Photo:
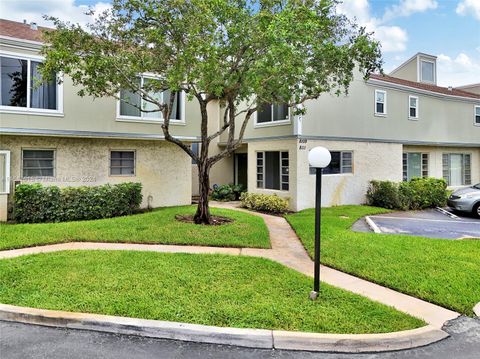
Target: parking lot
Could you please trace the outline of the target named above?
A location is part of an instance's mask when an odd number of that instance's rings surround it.
[[[421,236],[435,238],[453,239],[480,238],[480,220],[471,216],[461,216],[457,214],[456,218],[452,218],[447,215],[436,210],[432,209],[433,210],[417,211],[397,212],[372,216],[369,217],[382,233],[401,234]],[[357,229],[361,230],[362,226],[357,225]]]

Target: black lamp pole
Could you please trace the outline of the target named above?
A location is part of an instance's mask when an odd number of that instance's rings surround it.
[[[316,185],[315,208],[315,238],[314,261],[314,288],[310,295],[310,299],[314,300],[318,297],[320,289],[320,257],[321,219],[321,196],[322,178],[323,168],[316,168]]]

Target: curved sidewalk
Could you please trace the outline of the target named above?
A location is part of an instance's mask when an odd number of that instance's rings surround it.
[[[12,250],[0,251],[0,259],[16,257],[31,254],[69,250],[125,250],[148,251],[175,253],[194,253],[240,255],[261,257],[273,260],[309,276],[313,276],[313,263],[294,231],[284,218],[245,210],[237,207],[238,203],[225,203],[213,202],[211,206],[244,211],[263,218],[269,230],[272,249],[232,248],[197,246],[109,243],[77,242],[41,246]],[[423,320],[430,325],[436,328],[441,328],[446,321],[459,317],[458,313],[419,299],[322,265],[321,270],[321,281],[364,296],[368,298],[395,308]]]

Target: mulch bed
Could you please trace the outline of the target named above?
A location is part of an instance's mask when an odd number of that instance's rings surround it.
[[[209,225],[221,225],[229,223],[231,223],[234,221],[233,219],[221,216],[213,216],[212,214],[211,219],[211,224]],[[195,223],[193,219],[195,217],[192,215],[177,215],[175,216],[176,220],[187,223]]]

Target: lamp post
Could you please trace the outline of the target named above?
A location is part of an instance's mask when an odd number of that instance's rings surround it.
[[[320,288],[320,248],[321,226],[321,192],[323,168],[327,167],[331,161],[331,154],[326,148],[319,146],[320,147],[315,147],[309,151],[308,160],[311,167],[315,168],[316,176],[315,214],[315,240],[314,263],[314,287],[310,294],[310,300],[316,300],[318,296]]]

